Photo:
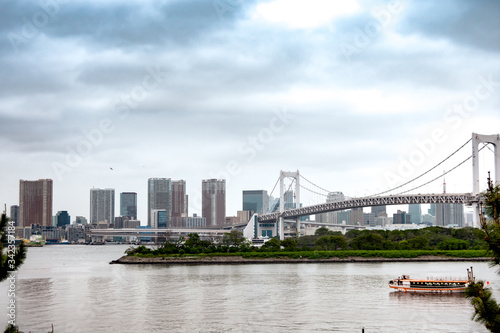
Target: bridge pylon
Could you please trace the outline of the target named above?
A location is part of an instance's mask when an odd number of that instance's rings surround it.
[[[473,195],[477,196],[480,190],[479,187],[479,162],[478,155],[479,151],[478,149],[479,143],[490,144],[494,145],[495,165],[495,185],[498,185],[500,182],[500,157],[499,153],[500,145],[500,134],[487,135],[472,133],[472,152],[473,174]],[[479,216],[479,204],[474,205],[474,210],[473,223],[476,228],[478,226]]]
[[[289,172],[280,170],[280,195],[279,216],[278,227],[279,239],[284,241],[284,219],[282,215],[285,210],[285,199],[284,178],[291,178],[295,179],[295,200],[294,200],[297,204],[296,208],[300,208],[300,175],[299,170],[293,172]],[[298,236],[300,232],[300,218],[298,218],[296,223],[297,231]]]

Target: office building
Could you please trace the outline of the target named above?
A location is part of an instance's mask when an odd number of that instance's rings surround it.
[[[411,215],[406,213],[405,211],[397,210],[397,213],[393,214],[393,224],[411,224]]]
[[[447,226],[464,227],[464,204],[436,204],[436,226]]]
[[[71,223],[70,218],[70,216],[67,211],[58,211],[55,217],[55,226],[58,227],[65,227],[65,226],[70,224]]]
[[[364,216],[363,215],[363,208],[355,208],[350,210],[350,224],[355,225],[363,225]]]
[[[316,218],[315,219],[317,222],[335,224],[340,223],[339,220],[338,215],[339,217],[339,211],[335,211],[333,212],[324,213],[320,214],[316,214]],[[345,201],[345,197],[343,193],[338,191],[339,192],[330,192],[327,197],[326,202],[327,203],[332,203],[341,201]]]
[[[151,212],[152,217],[151,228],[155,229],[160,228],[167,228],[167,211],[163,209],[153,209]]]
[[[75,224],[80,224],[84,225],[88,224],[88,222],[86,218],[82,216],[76,216],[75,219]]]
[[[384,205],[380,206],[372,206],[371,209],[371,213],[375,214],[375,217],[382,216],[387,216],[386,213],[386,206]]]
[[[418,224],[422,223],[422,219],[421,206],[420,204],[409,204],[409,207],[408,212],[411,217],[411,223],[414,224]]]
[[[206,224],[208,227],[213,226],[222,225],[225,223],[226,207],[226,181],[223,179],[219,180],[215,179],[211,179],[207,180],[202,180],[202,217],[206,218]]]
[[[114,222],[115,212],[114,210],[115,206],[115,189],[104,189],[92,188],[90,191],[90,224],[96,223],[103,222],[110,224]]]
[[[172,209],[172,182],[170,178],[148,178],[148,226],[152,226],[152,210],[165,210],[167,214],[167,227],[171,227]]]
[[[18,220],[19,210],[19,206],[17,205],[12,205],[10,208],[10,222],[11,220],[14,224],[14,226],[18,226]]]
[[[172,218],[177,217],[188,217],[188,197],[186,193],[186,182],[183,180],[176,181],[172,181]]]
[[[48,227],[52,225],[52,212],[53,190],[53,183],[51,179],[39,179],[41,180],[34,181],[20,180],[20,189],[18,225],[23,227],[35,224]]]
[[[242,197],[243,201],[242,203],[243,211],[249,211],[251,216],[256,213],[259,214],[264,214],[268,212],[269,204],[269,198],[266,190],[244,190]]]
[[[137,219],[137,193],[133,192],[123,192],[121,193],[120,194],[120,215],[123,216],[129,217],[131,219]]]

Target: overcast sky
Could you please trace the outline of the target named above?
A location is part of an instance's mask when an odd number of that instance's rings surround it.
[[[303,176],[326,190],[357,196],[377,193],[406,182],[442,160],[471,138],[471,133],[490,134],[500,133],[500,1],[397,1],[390,4],[382,1],[277,0],[262,1],[218,0],[122,1],[115,0],[47,1],[42,7],[38,1],[0,1],[0,202],[10,206],[19,202],[19,180],[54,179],[54,212],[67,209],[73,220],[76,215],[89,216],[89,188],[114,188],[116,192],[116,215],[119,215],[119,192],[138,192],[138,213],[143,225],[147,222],[147,178],[162,177],[186,180],[190,199],[190,213],[201,213],[201,179],[227,178],[227,216],[235,215],[241,208],[242,190],[263,189],[271,192],[281,170],[299,170]],[[470,160],[446,176],[447,192],[472,192]],[[451,169],[471,154],[471,143],[423,180],[411,184],[416,186]],[[493,153],[485,148],[479,156],[483,189],[487,170],[493,171]],[[414,191],[418,193],[442,192],[442,179]],[[304,204],[317,203],[326,198],[301,190]],[[325,192],[302,180],[304,187]]]

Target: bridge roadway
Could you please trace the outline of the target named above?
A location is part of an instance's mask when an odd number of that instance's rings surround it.
[[[481,196],[476,196],[470,193],[460,193],[458,194],[421,194],[397,195],[370,197],[356,198],[340,201],[315,205],[287,210],[281,213],[277,212],[259,215],[257,220],[260,222],[277,221],[280,217],[287,218],[297,218],[303,216],[311,215],[342,210],[365,207],[391,205],[418,204],[441,204],[462,203],[470,206],[481,201]]]

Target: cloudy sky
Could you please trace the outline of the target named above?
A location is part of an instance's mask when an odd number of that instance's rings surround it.
[[[201,179],[222,178],[227,179],[227,216],[241,209],[241,190],[257,189],[272,190],[281,170],[297,170],[322,190],[302,180],[303,186],[324,194],[323,190],[342,191],[351,197],[378,193],[410,180],[444,159],[471,138],[471,133],[492,134],[500,133],[500,1],[398,1],[260,0],[72,1],[52,0],[44,2],[7,0],[0,2],[0,202],[8,206],[19,203],[19,180],[54,179],[54,212],[68,210],[73,219],[75,215],[89,216],[89,191],[91,187],[116,189],[117,216],[120,191],[138,192],[138,217],[146,224],[147,179],[153,176],[187,180],[191,214],[200,212]],[[470,192],[472,188],[470,160],[446,176],[447,192]],[[425,177],[400,190],[411,189],[453,168],[471,154],[471,143]],[[493,152],[486,148],[480,153],[481,177],[493,168]],[[442,192],[442,179],[417,189],[416,193]],[[325,197],[302,190],[304,204],[319,203]]]

